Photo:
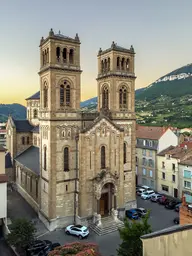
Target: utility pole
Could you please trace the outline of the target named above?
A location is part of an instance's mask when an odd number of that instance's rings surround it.
[[[79,136],[78,133],[75,137],[76,147],[76,161],[75,176],[75,182],[74,197],[74,225],[76,225],[76,217],[77,201],[77,197],[78,193],[77,189],[78,175],[78,144]]]

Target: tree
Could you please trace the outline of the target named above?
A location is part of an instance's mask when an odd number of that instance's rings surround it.
[[[123,241],[117,251],[118,252],[118,256],[142,256],[142,242],[140,238],[141,236],[152,232],[150,224],[148,224],[149,214],[149,212],[148,212],[145,217],[142,218],[141,222],[136,221],[134,220],[130,221],[126,218],[124,222],[124,227],[120,229],[119,228],[120,237]]]
[[[34,241],[34,238],[36,230],[33,223],[32,222],[25,219],[18,219],[14,220],[10,228],[10,232],[7,237],[7,240],[9,244],[14,246],[17,250],[21,250],[27,247],[30,243]]]

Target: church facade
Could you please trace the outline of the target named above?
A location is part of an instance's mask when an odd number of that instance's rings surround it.
[[[128,49],[119,46],[113,42],[110,48],[105,50],[100,49],[98,53],[98,74],[97,78],[98,102],[97,112],[84,112],[80,109],[81,91],[80,40],[77,33],[74,39],[60,34],[55,34],[51,28],[47,38],[42,38],[40,44],[40,91],[27,99],[27,120],[15,120],[10,116],[7,125],[7,148],[11,154],[14,165],[15,180],[19,191],[38,213],[40,218],[50,230],[70,224],[74,222],[87,224],[89,220],[100,224],[103,216],[110,215],[116,220],[118,215],[122,215],[125,209],[135,207],[136,203],[135,186],[135,132],[136,128],[135,115],[135,95],[134,50],[132,46]]]

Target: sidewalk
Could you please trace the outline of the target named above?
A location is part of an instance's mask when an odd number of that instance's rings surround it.
[[[7,206],[8,210],[7,217],[11,219],[12,222],[15,219],[21,218],[25,218],[32,221],[34,223],[37,230],[36,237],[40,236],[48,232],[49,232],[43,223],[38,219],[38,215],[34,210],[25,200],[17,191],[13,190],[14,191],[7,191],[7,197],[8,195],[7,202]]]

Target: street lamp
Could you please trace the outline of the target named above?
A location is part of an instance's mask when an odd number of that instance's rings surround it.
[[[76,161],[75,176],[75,182],[74,197],[74,225],[76,225],[76,217],[77,201],[77,196],[78,192],[77,189],[78,173],[78,144],[79,136],[77,133],[75,137],[76,147]]]

